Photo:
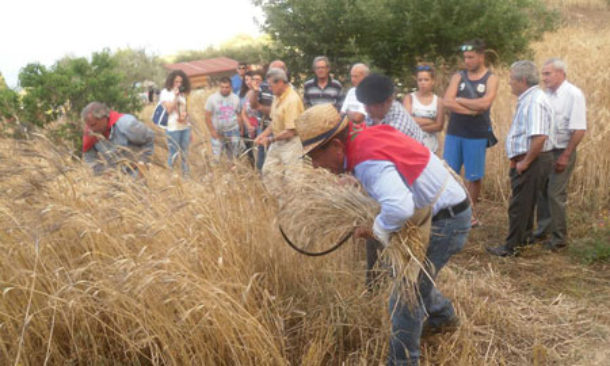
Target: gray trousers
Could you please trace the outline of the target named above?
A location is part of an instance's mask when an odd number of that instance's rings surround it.
[[[512,249],[525,244],[527,239],[531,234],[533,229],[534,213],[538,191],[542,189],[543,184],[549,175],[553,164],[552,152],[541,152],[525,171],[520,174],[517,173],[516,168],[510,168],[511,196],[508,212],[509,218],[509,231],[506,240],[506,247]]]
[[[567,191],[568,184],[575,164],[576,156],[576,150],[571,155],[566,169],[560,173],[555,172],[554,167],[538,193],[537,200],[537,221],[538,227],[534,236],[540,236],[551,235],[551,245],[565,245],[567,238],[567,224],[566,213]],[[552,150],[553,156],[553,163],[557,160],[565,149]]]

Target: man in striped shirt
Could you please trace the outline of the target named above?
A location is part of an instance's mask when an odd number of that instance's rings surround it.
[[[517,254],[517,248],[525,244],[533,228],[534,212],[536,201],[536,192],[543,184],[551,169],[553,141],[551,130],[553,123],[553,112],[548,98],[538,85],[539,81],[539,75],[536,65],[530,61],[517,61],[511,66],[510,77],[510,84],[513,94],[518,96],[516,111],[506,141],[506,150],[510,163],[510,177],[512,194],[508,210],[509,218],[509,230],[505,243],[497,247],[487,247],[487,251],[491,254],[499,256],[511,256]]]
[[[329,59],[325,56],[319,56],[314,59],[312,67],[315,74],[315,77],[309,80],[304,83],[304,100],[305,108],[320,104],[329,103],[333,104],[338,111],[340,110],[343,102],[342,84],[337,80],[330,76],[330,64]]]

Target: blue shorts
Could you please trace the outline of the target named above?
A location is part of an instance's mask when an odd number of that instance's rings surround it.
[[[487,143],[487,139],[473,139],[465,138],[453,135],[446,135],[443,158],[452,169],[459,174],[463,164],[465,171],[464,178],[469,181],[477,181],[483,178],[485,170],[485,163]]]

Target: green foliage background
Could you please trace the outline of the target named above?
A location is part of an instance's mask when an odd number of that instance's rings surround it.
[[[464,41],[475,38],[482,38],[495,53],[497,62],[509,63],[530,53],[529,43],[541,37],[544,32],[555,28],[558,24],[558,13],[547,8],[541,0],[362,0],[253,0],[254,4],[261,7],[266,17],[262,27],[275,41],[269,50],[278,57],[284,59],[291,70],[310,70],[310,62],[316,55],[327,55],[334,65],[335,73],[341,77],[348,74],[350,64],[359,61],[370,63],[377,70],[391,76],[402,78],[411,71],[419,59],[455,65],[458,48]]]

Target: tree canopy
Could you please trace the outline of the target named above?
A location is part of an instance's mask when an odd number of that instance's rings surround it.
[[[308,70],[312,59],[318,55],[326,55],[334,65],[335,72],[341,75],[347,75],[350,64],[357,61],[369,62],[373,67],[391,76],[401,77],[410,72],[418,60],[439,61],[454,64],[459,45],[469,39],[482,38],[495,53],[499,62],[508,63],[530,52],[529,45],[532,40],[539,39],[545,31],[553,29],[557,25],[558,13],[547,8],[542,0],[336,0],[253,0],[254,4],[262,8],[266,18],[261,28],[273,38],[272,50],[276,56],[284,59],[291,70]]]

